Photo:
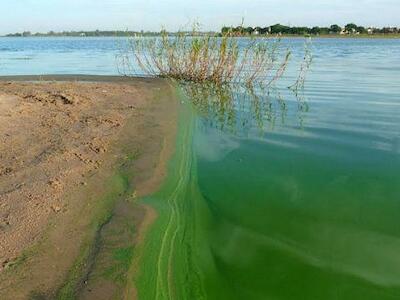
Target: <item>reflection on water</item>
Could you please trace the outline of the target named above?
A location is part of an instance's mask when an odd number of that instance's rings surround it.
[[[257,128],[261,133],[268,129],[273,130],[276,123],[285,124],[286,119],[289,107],[287,102],[281,92],[275,87],[271,87],[265,88],[260,86],[254,87],[250,87],[242,85],[225,85],[221,86],[187,83],[185,84],[180,84],[186,96],[194,106],[198,114],[202,117],[202,121],[207,123],[207,126],[216,128],[223,131],[227,131],[238,135],[245,134],[250,130]],[[309,109],[303,89],[294,91],[285,95],[290,97],[290,101],[298,104],[290,108],[296,110],[298,118],[298,124],[302,128],[304,120],[304,115]]]

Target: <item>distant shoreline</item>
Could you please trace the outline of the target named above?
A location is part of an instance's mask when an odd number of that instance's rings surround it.
[[[250,26],[244,26],[243,23],[239,26],[222,27],[220,31],[210,30],[202,30],[196,26],[182,30],[174,31],[169,31],[165,29],[158,31],[130,30],[88,30],[56,31],[52,30],[45,32],[33,32],[28,30],[21,32],[17,32],[5,34],[6,37],[128,37],[143,36],[148,37],[167,36],[215,36],[248,37],[254,36],[257,37],[308,37],[331,38],[400,38],[400,27],[368,27],[360,26],[354,23],[349,23],[344,26],[340,26],[336,24],[326,27],[289,26],[280,24],[276,24],[264,27],[258,26],[254,27]]]
[[[331,38],[352,39],[396,39],[400,38],[400,34],[375,34],[369,35],[371,34],[350,35],[330,34],[326,34],[328,35],[282,35],[278,37],[287,38]]]
[[[256,35],[258,36],[241,35],[235,36],[238,38],[248,38],[252,37],[263,38],[313,38],[330,39],[334,38],[345,39],[400,39],[400,34],[370,34],[348,35],[333,34],[321,35],[294,35],[283,34],[281,35]],[[20,39],[29,38],[83,38],[103,38],[128,37],[135,37],[135,33],[131,35],[99,35],[95,36],[65,35],[33,35],[27,36],[5,35],[1,35],[0,38],[22,38]],[[143,34],[143,36],[154,37],[161,36],[159,33],[157,34]],[[177,33],[171,33],[172,36]],[[136,34],[140,36],[140,33]]]

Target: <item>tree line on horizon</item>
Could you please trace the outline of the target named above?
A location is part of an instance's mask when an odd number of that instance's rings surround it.
[[[342,27],[336,24],[332,25],[329,27],[320,27],[316,26],[312,27],[305,27],[289,26],[278,24],[266,27],[244,27],[246,26],[228,27],[224,26],[221,31],[222,34],[247,35],[251,35],[255,34],[266,35],[270,34],[279,35],[279,34],[286,35],[317,35],[340,34],[400,34],[400,28],[392,27],[388,27],[378,28],[372,27],[368,28],[361,26],[359,26],[353,23],[350,23]]]
[[[113,31],[96,30],[92,31],[64,31],[60,32],[50,31],[46,33],[42,33],[38,32],[37,33],[33,33],[29,31],[25,31],[20,33],[13,33],[5,35],[8,37],[40,37],[51,36],[58,37],[56,36],[65,37],[80,37],[78,36],[87,37],[113,37],[117,36],[126,37],[137,35],[139,34],[144,35],[158,35],[159,33],[152,32],[134,31],[119,31],[121,30]]]
[[[224,35],[229,34],[238,36],[253,35],[266,35],[270,34],[275,35],[318,35],[341,34],[400,34],[400,28],[396,27],[385,27],[381,28],[371,27],[368,28],[351,23],[350,23],[342,27],[336,24],[329,27],[320,27],[316,26],[312,27],[307,27],[289,26],[278,24],[266,27],[244,27],[246,26],[228,27],[224,26],[220,33],[214,32],[196,32],[197,35],[208,34],[215,34]],[[20,33],[13,33],[4,35],[8,37],[44,37],[48,36],[61,37],[113,37],[118,36],[122,37],[137,36],[156,36],[160,35],[160,32],[141,31],[103,30],[96,30],[92,31],[62,31],[60,32],[50,31],[46,33],[33,33],[29,31],[25,31]],[[194,31],[187,31],[186,34],[193,35]],[[167,32],[172,35],[179,34],[176,32]]]

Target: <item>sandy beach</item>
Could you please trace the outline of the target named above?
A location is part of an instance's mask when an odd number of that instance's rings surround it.
[[[74,264],[82,252],[82,245],[91,244],[105,224],[112,223],[113,211],[118,215],[118,201],[127,198],[127,191],[133,198],[155,191],[165,175],[166,161],[172,153],[177,109],[174,100],[174,89],[164,81],[155,80],[92,76],[25,77],[4,77],[0,79],[0,289],[1,299],[28,299],[33,297],[46,299],[54,297],[71,277],[71,268],[75,270]],[[146,227],[155,216],[151,209],[135,204],[132,216],[136,229],[135,240],[140,241]],[[89,272],[90,266],[84,263],[73,276],[74,289],[85,278],[76,278],[80,274]],[[113,183],[121,168],[125,169],[123,185]],[[91,249],[85,258],[94,254]]]

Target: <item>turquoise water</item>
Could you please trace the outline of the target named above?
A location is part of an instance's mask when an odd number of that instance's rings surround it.
[[[378,39],[314,39],[313,44],[314,61],[303,92],[296,95],[286,88],[295,78],[303,50],[303,39],[291,39],[282,41],[293,50],[293,61],[285,77],[273,91],[256,91],[252,94],[240,88],[215,92],[196,88],[188,90],[183,104],[177,153],[171,164],[169,177],[160,192],[146,200],[159,210],[159,219],[148,241],[149,253],[142,261],[147,263],[139,284],[140,299],[174,299],[173,295],[183,295],[175,299],[236,299],[307,300],[400,299],[400,40]],[[106,38],[90,39],[86,38],[14,39],[0,38],[0,73],[4,75],[31,74],[118,74],[115,62],[121,40]]]

